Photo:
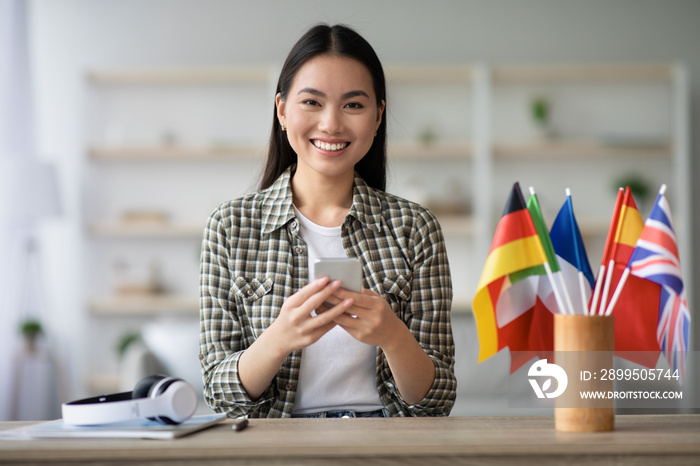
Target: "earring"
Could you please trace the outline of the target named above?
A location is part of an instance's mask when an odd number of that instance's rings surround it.
[[[282,131],[283,132],[287,131],[286,130],[286,128],[284,124],[282,123],[280,123]]]

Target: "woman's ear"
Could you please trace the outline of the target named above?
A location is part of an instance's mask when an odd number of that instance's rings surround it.
[[[281,93],[278,93],[275,98],[275,103],[277,110],[277,117],[280,124],[283,128],[286,128],[285,104],[285,102],[282,98]]]
[[[383,115],[385,108],[385,102],[386,101],[382,100],[380,105],[378,105],[377,113],[377,117],[375,131],[379,131],[378,130],[381,124]]]

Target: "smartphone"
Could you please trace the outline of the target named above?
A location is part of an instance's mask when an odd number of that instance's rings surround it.
[[[362,286],[362,267],[358,258],[342,258],[322,259],[324,258],[315,260],[314,267],[314,279],[328,276],[331,281],[338,280],[342,281],[341,288],[355,292],[361,292]]]

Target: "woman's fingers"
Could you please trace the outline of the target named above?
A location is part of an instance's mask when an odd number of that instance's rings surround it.
[[[325,287],[329,282],[328,277],[323,277],[318,279],[311,282],[302,288],[296,293],[292,295],[286,300],[285,304],[287,304],[291,307],[297,307],[301,305],[312,296],[317,293]]]
[[[323,305],[318,309],[320,309],[312,320],[312,325],[324,325],[332,322],[349,310],[353,304],[353,299],[346,299],[334,306],[330,307]]]

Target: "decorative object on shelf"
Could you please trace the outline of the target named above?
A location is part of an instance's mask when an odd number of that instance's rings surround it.
[[[530,115],[537,129],[539,139],[549,139],[553,137],[553,132],[551,126],[551,101],[546,97],[541,95],[532,98],[530,102]]]
[[[408,200],[415,202],[422,205],[426,205],[428,202],[428,195],[425,187],[420,177],[416,176],[411,178],[408,182],[404,192],[400,194]]]
[[[144,296],[159,295],[165,291],[160,279],[160,265],[156,262],[152,262],[148,268],[148,272],[140,274],[128,271],[133,268],[130,264],[123,260],[119,259],[114,264],[115,274],[117,278],[117,283],[115,287],[115,291],[117,295],[135,296]]]
[[[649,199],[649,196],[652,192],[651,184],[644,178],[640,175],[635,173],[629,173],[614,180],[614,182],[611,187],[616,194],[620,187],[624,187],[628,186],[637,204],[640,211],[644,210],[643,208]]]
[[[185,380],[194,386],[199,394],[203,389],[200,362],[198,357],[199,351],[199,324],[196,315],[188,317],[184,316],[176,317],[172,316],[157,318],[142,325],[142,334],[145,345],[162,367],[161,373]]]
[[[432,199],[424,204],[430,211],[438,217],[455,217],[468,215],[471,209],[468,202],[460,199],[450,198],[452,199]]]
[[[126,331],[119,339],[115,348],[119,357],[119,363],[118,386],[114,389],[122,391],[130,391],[136,384],[140,380],[149,374],[164,373],[164,367],[145,343],[141,332],[137,331]]]
[[[121,222],[128,224],[151,225],[163,225],[169,221],[169,217],[167,213],[159,211],[136,210],[134,211],[126,211],[121,214]]]
[[[24,340],[24,349],[27,354],[34,354],[37,350],[37,340],[43,332],[43,328],[40,322],[35,319],[27,319],[21,323],[20,328],[21,333]]]
[[[161,144],[167,147],[177,146],[179,139],[177,133],[173,130],[169,129],[163,132],[161,136]]]
[[[424,146],[430,146],[434,144],[438,137],[436,129],[431,125],[425,125],[420,131],[418,135],[418,139],[420,143]]]
[[[123,334],[119,339],[115,348],[121,360],[122,359],[131,346],[138,342],[142,341],[141,333],[136,331],[130,331]]]

